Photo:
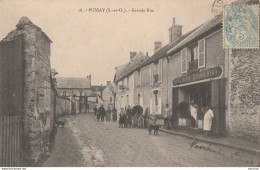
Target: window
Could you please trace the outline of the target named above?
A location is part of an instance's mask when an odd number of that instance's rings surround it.
[[[198,44],[198,68],[202,68],[205,67],[205,39],[203,39],[199,41]]]
[[[112,102],[112,97],[110,97],[110,102]]]
[[[139,82],[140,87],[141,85],[141,70],[138,70]]]
[[[140,106],[140,94],[138,94],[138,103]]]
[[[129,88],[129,77],[127,77],[127,88]]]
[[[153,75],[154,77],[153,71],[154,67],[153,69],[154,65],[153,62],[150,66],[150,85],[153,85]]]
[[[127,98],[126,104],[129,105],[129,95],[126,96]]]
[[[181,54],[181,73],[186,73],[187,71],[187,48],[183,48],[185,49],[182,49]]]
[[[162,82],[162,77],[163,69],[162,71],[163,67],[162,59],[159,60],[159,64],[158,77],[158,82]]]
[[[187,49],[187,56],[188,58],[187,71],[191,72],[193,71],[197,71],[198,69],[198,61],[197,57],[198,55],[197,51],[198,47],[197,49],[197,44],[196,44],[188,48]]]

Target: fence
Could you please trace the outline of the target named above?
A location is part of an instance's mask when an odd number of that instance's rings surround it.
[[[12,41],[1,41],[0,44],[0,166],[23,166],[23,159],[22,155],[23,153],[22,148],[23,140],[23,121],[23,61],[23,36],[15,36]]]
[[[0,166],[23,166],[22,144],[22,136],[23,138],[22,131],[23,133],[22,126],[22,118],[24,117],[18,116],[0,116],[0,138],[1,136],[0,145]]]

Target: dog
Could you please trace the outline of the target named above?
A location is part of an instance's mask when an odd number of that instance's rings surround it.
[[[64,127],[66,120],[67,119],[57,119],[55,125],[56,123],[57,128],[58,127],[61,125],[63,127]]]
[[[158,135],[159,128],[161,128],[161,125],[151,125],[153,124],[149,125],[148,129],[149,133],[149,135],[151,135],[151,131],[154,130],[154,135]]]

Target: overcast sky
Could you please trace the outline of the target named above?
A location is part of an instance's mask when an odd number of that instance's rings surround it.
[[[14,29],[19,20],[23,16],[27,16],[33,23],[41,28],[49,37],[54,42],[51,46],[51,67],[56,69],[60,73],[56,76],[69,77],[85,77],[90,73],[92,76],[92,84],[104,84],[108,80],[112,81],[116,66],[123,64],[129,61],[129,51],[136,51],[149,52],[150,57],[153,53],[154,41],[162,41],[165,46],[168,42],[168,29],[172,24],[172,18],[176,16],[176,23],[183,26],[183,34],[201,24],[215,15],[211,10],[214,0],[123,0],[106,0],[102,1],[98,0],[70,1],[66,0],[60,1],[56,0],[32,1],[27,0],[21,1],[12,1],[2,0],[0,3],[0,39],[3,39],[10,31]],[[84,10],[90,8],[109,8],[113,9],[124,8],[128,10],[137,9],[153,9],[155,12],[148,13],[139,12],[115,13],[79,12],[80,7]]]

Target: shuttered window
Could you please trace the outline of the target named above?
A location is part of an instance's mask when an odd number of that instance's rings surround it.
[[[150,66],[150,85],[153,85],[153,64],[154,66],[153,62]]]
[[[185,49],[182,49],[181,54],[181,73],[186,73],[187,71],[187,48],[183,48]]]
[[[159,61],[159,65],[158,78],[158,82],[162,82],[162,78],[163,74],[162,76],[163,72],[163,63],[161,58]]]
[[[199,41],[198,44],[198,68],[202,68],[205,67],[205,39],[203,39]]]
[[[158,90],[158,114],[162,114],[162,90]]]

